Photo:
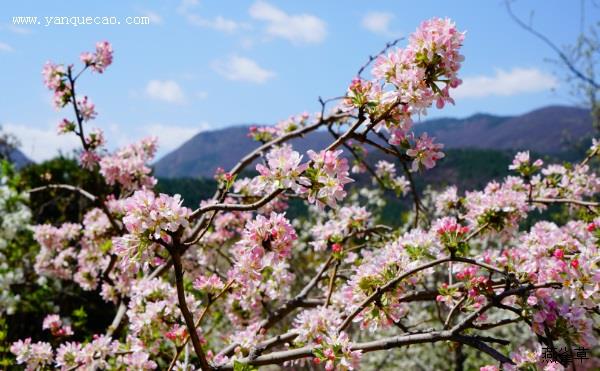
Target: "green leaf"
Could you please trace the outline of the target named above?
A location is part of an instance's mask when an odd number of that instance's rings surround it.
[[[252,365],[246,364],[248,363],[243,363],[238,361],[234,361],[233,370],[236,371],[253,371],[258,370],[258,368]]]

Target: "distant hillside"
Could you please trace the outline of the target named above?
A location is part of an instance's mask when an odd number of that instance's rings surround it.
[[[419,133],[425,131],[449,148],[473,148],[497,150],[507,150],[528,149],[541,154],[555,155],[568,150],[583,137],[591,136],[593,130],[588,109],[563,106],[549,106],[518,116],[506,117],[483,114],[477,114],[464,119],[447,118],[428,120],[415,125],[415,131]],[[247,137],[248,126],[237,126],[218,130],[199,133],[177,149],[168,154],[155,163],[154,168],[156,176],[164,178],[191,177],[212,177],[217,167],[230,168],[244,155],[259,145]],[[302,153],[309,149],[324,148],[332,139],[326,131],[318,131],[292,141],[294,148]]]
[[[18,169],[23,167],[33,162],[24,154],[18,149],[14,149],[10,152],[9,157],[9,159],[14,165]],[[0,148],[1,152],[2,148]]]

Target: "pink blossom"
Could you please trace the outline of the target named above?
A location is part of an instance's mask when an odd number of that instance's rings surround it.
[[[157,137],[150,137],[144,139],[138,143],[127,146],[117,151],[113,154],[102,157],[100,161],[100,172],[106,180],[107,184],[112,185],[117,183],[121,185],[126,189],[131,190],[137,189],[141,187],[152,187],[157,182],[154,178],[150,176],[151,170],[146,164],[153,158],[156,151],[156,147]]]
[[[220,278],[215,274],[213,274],[209,277],[203,276],[199,276],[193,283],[193,287],[198,290],[207,292],[213,294],[217,294],[224,288],[224,284]]]
[[[60,337],[73,335],[73,331],[69,325],[63,325],[62,321],[58,315],[54,314],[52,315],[48,315],[44,318],[42,328],[45,329],[50,330],[53,336]]]
[[[257,164],[256,169],[260,174],[253,183],[253,187],[257,190],[261,190],[268,193],[272,192],[276,189],[291,189],[299,193],[301,193],[305,186],[310,184],[306,178],[301,174],[307,169],[307,164],[301,164],[302,156],[297,152],[292,150],[290,145],[285,144],[284,146],[274,148],[266,155],[267,165]]]
[[[31,343],[31,339],[27,337],[24,341],[22,340],[12,343],[10,350],[16,357],[17,364],[25,364],[27,371],[37,370],[51,364],[53,360],[53,353],[52,348],[49,343],[41,342]]]
[[[332,151],[322,151],[317,153],[309,149],[308,154],[312,161],[312,165],[306,173],[311,183],[311,186],[308,192],[308,199],[310,203],[315,203],[322,208],[325,204],[331,207],[336,207],[336,202],[341,200],[347,195],[344,189],[344,185],[353,181],[349,176],[349,167],[347,159],[340,157],[342,150]]]
[[[44,66],[42,73],[44,79],[44,83],[46,87],[54,92],[53,101],[55,108],[62,108],[70,101],[72,93],[71,87],[66,78],[66,72],[63,65],[57,65],[50,62],[47,62]]]
[[[189,216],[192,210],[182,206],[181,195],[176,195],[172,197],[165,194],[160,194],[157,198],[153,192],[146,190],[139,190],[126,200],[125,208],[126,212],[123,222],[128,231],[133,234],[147,238],[168,240],[167,232],[176,232],[180,226],[187,226]]]
[[[414,158],[411,169],[413,171],[418,171],[422,164],[425,168],[430,169],[434,167],[437,161],[445,157],[444,153],[440,151],[443,147],[443,144],[437,144],[433,143],[434,138],[428,137],[427,133],[423,133],[417,140],[415,146],[407,151],[407,155]]]
[[[82,53],[80,59],[86,66],[90,66],[92,70],[99,73],[103,73],[106,69],[112,62],[113,56],[113,51],[112,47],[110,43],[106,41],[102,41],[97,43],[95,53],[86,52]]]
[[[58,134],[64,134],[75,131],[75,125],[73,122],[66,119],[62,119],[57,126],[57,130]]]
[[[86,138],[86,142],[90,149],[94,150],[98,148],[103,146],[105,143],[104,135],[102,130],[97,128],[93,128],[95,129],[90,130]]]
[[[89,170],[91,170],[95,168],[100,160],[100,157],[97,152],[90,150],[83,150],[80,154],[80,162],[83,166],[85,168]]]
[[[80,354],[82,348],[82,344],[74,342],[68,342],[61,344],[57,350],[56,359],[56,366],[63,370],[68,370],[79,365],[77,360]]]
[[[93,119],[97,116],[97,112],[95,110],[95,105],[89,100],[87,96],[83,97],[77,101],[77,106],[81,119],[85,122]]]

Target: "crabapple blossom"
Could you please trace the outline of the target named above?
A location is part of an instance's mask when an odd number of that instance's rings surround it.
[[[318,222],[311,228],[310,232],[314,240],[310,244],[317,250],[324,250],[330,244],[342,241],[344,237],[354,233],[358,233],[366,231],[371,225],[371,219],[372,215],[365,207],[351,206],[345,206],[335,210],[330,211],[327,220]]]
[[[335,333],[336,329],[341,323],[340,312],[334,309],[325,307],[304,311],[299,314],[294,321],[295,329],[299,334],[294,341],[301,344],[308,343],[314,343],[318,344],[322,342],[323,338],[329,334]]]
[[[300,114],[291,116],[287,119],[279,122],[273,126],[264,126],[260,127],[256,126],[250,126],[248,136],[253,138],[255,140],[265,143],[270,141],[285,134],[306,126],[309,120],[310,116],[307,112]]]
[[[103,131],[97,128],[93,128],[88,134],[86,138],[86,142],[88,145],[90,149],[94,150],[104,145],[105,141]]]
[[[79,113],[81,116],[81,118],[84,122],[92,120],[97,117],[97,113],[95,110],[95,105],[89,100],[87,96],[84,96],[83,98],[77,101],[77,106]]]
[[[214,295],[224,288],[224,285],[222,281],[216,274],[213,274],[209,277],[201,276],[196,279],[193,283],[194,288],[201,291],[205,291]]]
[[[176,232],[180,227],[184,227],[188,225],[188,218],[191,210],[183,206],[180,194],[172,197],[165,194],[159,194],[158,197],[152,191],[146,190],[139,190],[126,200],[125,208],[126,214],[123,218],[123,222],[129,233],[139,236],[143,239],[154,240],[162,240],[168,242],[170,239],[168,232]]]
[[[464,57],[459,52],[465,37],[450,20],[435,18],[422,23],[404,48],[384,51],[376,60],[369,79],[353,78],[341,104],[325,116],[325,100],[322,114],[292,116],[269,127],[251,127],[249,136],[263,144],[227,172],[219,168],[215,177],[218,183],[214,196],[202,200],[194,211],[183,205],[181,196],[154,193],[150,163],[156,151],[156,137],[107,153],[102,131],[81,127],[97,115],[89,99],[75,97],[72,67],[48,63],[43,69],[44,83],[53,92],[56,106],[74,105],[78,116],[59,122],[59,133],[72,132],[82,140],[81,162],[90,173],[104,177],[80,215],[61,216],[62,224],[47,222],[30,228],[39,249],[20,271],[11,268],[5,249],[32,218],[28,209],[13,200],[19,194],[0,176],[0,289],[10,291],[32,276],[45,290],[69,288],[78,294],[98,294],[115,313],[105,332],[75,327],[83,342],[65,342],[71,318],[47,313],[41,326],[53,335],[51,343],[17,340],[9,347],[17,362],[30,370],[54,367],[64,370],[83,369],[247,369],[262,365],[306,366],[309,361],[327,370],[375,369],[383,364],[377,350],[403,346],[405,351],[385,353],[393,367],[444,369],[458,359],[457,366],[485,371],[527,369],[554,370],[565,368],[556,361],[544,364],[541,349],[556,344],[590,348],[591,361],[580,369],[597,369],[597,310],[600,299],[600,219],[598,199],[600,180],[597,174],[598,141],[594,140],[588,156],[579,163],[557,165],[531,160],[529,152],[519,152],[510,166],[516,175],[490,181],[483,189],[421,188],[416,170],[433,168],[444,156],[441,145],[426,133],[417,136],[412,127],[414,115],[423,115],[434,104],[439,108],[455,103],[450,92],[461,83],[458,73]],[[307,151],[307,160],[286,141],[319,128],[328,128],[335,138],[330,146]],[[82,53],[81,60],[91,71],[102,73],[112,62],[112,46],[102,41],[93,53]],[[342,156],[342,145],[354,156],[353,170],[370,172],[375,182],[360,174],[352,188],[348,160]],[[386,209],[386,200],[395,203],[410,190],[415,208]],[[18,311],[18,300],[0,293],[1,313],[6,302]],[[256,159],[257,177],[237,179]],[[84,187],[54,184],[63,191],[89,192]],[[71,307],[57,304],[50,313],[70,313]],[[296,201],[309,210],[297,217]],[[406,170],[407,178],[398,175],[396,165]]]
[[[53,360],[53,353],[51,345],[45,342],[40,342],[32,343],[30,338],[26,338],[25,340],[19,340],[11,345],[10,350],[16,357],[17,364],[25,364],[25,369],[28,371],[33,371],[50,365]]]
[[[518,152],[515,157],[512,163],[509,167],[510,170],[514,170],[518,172],[523,176],[529,176],[538,171],[543,165],[543,161],[540,159],[535,160],[532,164],[530,161],[530,155],[528,150],[523,152]]]
[[[271,213],[269,219],[259,214],[255,220],[247,222],[241,241],[237,244],[239,254],[251,256],[252,260],[277,261],[289,257],[293,242],[298,238],[295,231],[283,214]],[[257,262],[258,266],[265,264]]]
[[[310,189],[308,191],[308,199],[310,203],[315,203],[319,206],[327,205],[331,207],[336,207],[337,201],[341,201],[346,195],[344,188],[345,185],[353,181],[349,176],[349,167],[347,159],[340,157],[342,150],[332,151],[320,151],[319,153],[309,150],[308,154],[313,164],[306,170],[306,175],[311,183]]]
[[[394,191],[398,195],[406,195],[410,189],[410,184],[408,180],[403,176],[397,176],[396,171],[395,164],[382,160],[377,162],[375,171],[376,175],[380,178],[384,186]]]
[[[58,134],[65,134],[74,131],[76,127],[75,124],[67,119],[62,119],[57,126],[57,130]]]
[[[335,369],[343,371],[350,370],[355,370],[359,368],[362,352],[359,350],[351,350],[349,336],[344,331],[339,334],[335,334],[330,336],[326,336],[318,346],[313,351],[315,358],[317,364],[324,362],[324,370],[331,371]]]
[[[144,139],[138,143],[127,146],[117,151],[113,154],[102,157],[99,163],[101,173],[109,185],[119,184],[129,190],[133,190],[143,187],[152,187],[157,181],[150,175],[151,169],[145,164],[153,158],[156,151],[157,141],[157,137],[150,137]]]
[[[45,329],[50,330],[53,336],[60,337],[74,335],[70,325],[63,325],[62,321],[58,315],[54,314],[55,315],[49,315],[45,317],[43,323],[42,328]]]
[[[110,64],[112,64],[113,54],[113,50],[111,44],[106,41],[102,41],[97,43],[95,53],[86,52],[82,53],[80,58],[83,63],[87,66],[91,67],[94,72],[103,73]]]
[[[307,164],[301,164],[302,156],[297,152],[292,150],[291,146],[286,144],[280,147],[272,149],[266,156],[267,165],[257,164],[256,169],[260,175],[255,178],[254,188],[262,190],[268,193],[272,192],[276,189],[285,189],[289,188],[298,193],[302,193],[305,187],[310,185],[308,179],[301,174],[308,168]]]
[[[423,166],[428,169],[430,169],[434,167],[437,161],[445,157],[444,153],[440,151],[443,147],[443,144],[437,144],[432,141],[436,138],[431,138],[424,132],[416,141],[415,146],[407,151],[407,155],[413,158],[411,169],[413,172],[418,170]]]
[[[67,342],[60,345],[57,350],[55,364],[62,370],[66,370],[70,369],[79,365],[78,361],[82,348],[82,344],[75,342]]]

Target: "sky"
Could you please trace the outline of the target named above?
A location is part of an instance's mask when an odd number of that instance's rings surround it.
[[[86,94],[96,106],[98,117],[91,125],[103,128],[110,149],[114,149],[149,135],[159,136],[159,157],[176,148],[198,132],[247,123],[272,124],[295,113],[320,111],[318,97],[333,97],[343,95],[349,83],[368,56],[381,50],[387,41],[410,34],[422,21],[435,16],[452,18],[460,30],[467,31],[463,52],[466,58],[460,74],[465,83],[454,93],[456,105],[440,111],[433,108],[428,117],[464,117],[480,112],[503,115],[521,114],[546,105],[575,103],[560,75],[560,69],[548,61],[554,55],[548,47],[521,29],[509,18],[502,1],[461,0],[377,1],[339,0],[334,1],[216,0],[60,1],[21,0],[2,3],[0,14],[0,125],[20,138],[23,152],[35,161],[51,158],[60,151],[69,152],[79,145],[73,136],[57,136],[56,125],[63,117],[73,117],[69,110],[58,111],[51,105],[51,94],[42,84],[41,69],[46,61],[80,65],[79,56],[82,51],[92,51],[96,42],[106,40],[113,44],[114,61],[104,74],[85,74],[78,83],[78,94]],[[533,11],[533,25],[561,46],[573,42],[580,29],[580,2],[569,0],[519,0],[512,5],[515,12],[527,20]],[[105,25],[57,24],[57,17],[113,17],[121,24]],[[38,16],[39,25],[15,25],[12,17]],[[598,21],[599,15],[597,7],[586,11],[586,21]],[[126,24],[140,18],[147,17],[149,24]]]

